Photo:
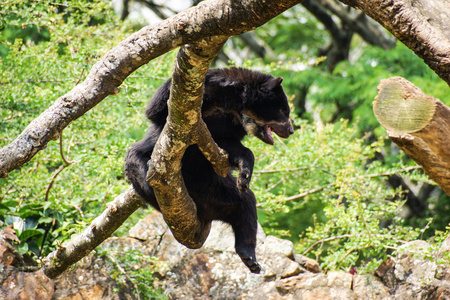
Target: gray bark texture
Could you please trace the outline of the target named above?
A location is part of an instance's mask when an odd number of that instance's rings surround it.
[[[125,193],[120,195],[111,202],[107,204],[106,210],[99,216],[82,232],[72,237],[70,241],[66,243],[43,259],[42,268],[46,276],[50,278],[55,278],[63,272],[69,267],[91,252],[96,247],[113,233],[116,229],[120,227],[127,218],[143,204],[142,200],[138,197],[133,189],[129,188]]]

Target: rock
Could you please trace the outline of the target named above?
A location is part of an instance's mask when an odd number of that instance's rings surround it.
[[[21,272],[11,267],[8,267],[0,271],[1,274],[0,279],[0,299],[11,300],[21,300],[40,299],[44,300],[53,298],[54,293],[54,282],[45,275],[42,270],[35,272]]]
[[[419,286],[431,284],[435,278],[437,267],[436,263],[432,260],[424,259],[424,253],[426,253],[431,246],[425,241],[419,240],[407,243],[399,247],[395,265],[395,271],[394,271],[396,278],[400,281],[405,281],[410,284]]]
[[[290,277],[307,271],[303,268],[296,262],[287,257],[279,255],[274,255],[268,258],[261,261],[261,265],[263,266],[263,275],[268,278],[272,277],[277,279]]]
[[[234,250],[234,235],[230,225],[219,222],[213,222],[210,235],[201,249],[195,250],[190,250],[183,246],[184,250],[178,262],[170,272],[168,272],[165,281],[165,291],[170,297],[177,298],[193,299],[203,297],[221,298],[226,299],[238,297],[244,291],[257,286],[263,282],[263,277],[250,273]],[[167,256],[165,252],[170,251],[174,247],[181,247],[178,243],[173,240],[166,245],[170,246],[158,252],[157,256],[165,260]],[[264,241],[265,237],[261,227],[259,227],[258,238],[259,241]],[[167,234],[163,239],[172,239],[171,234]],[[263,263],[263,269],[267,268]]]
[[[20,254],[10,242],[14,242],[18,243],[20,242],[12,225],[6,227],[0,231],[0,264],[5,267],[22,262],[24,258]]]
[[[112,271],[114,268],[111,261],[92,253],[78,262],[73,270],[68,270],[56,278],[55,283],[55,293],[52,299],[65,300],[92,299],[110,299],[115,300],[124,299],[134,299],[133,289],[132,285],[121,285],[119,290],[119,284],[112,278]],[[127,238],[124,240],[117,238],[108,238],[105,248],[113,246],[119,246],[134,247],[137,245],[126,245],[133,239]]]
[[[143,219],[139,220],[138,222],[128,233],[129,237],[137,239],[143,241],[151,241],[161,239],[164,234],[169,230],[161,214],[156,211],[154,211],[149,214]]]
[[[259,249],[262,253],[269,254],[279,255],[290,258],[290,259],[294,260],[294,257],[295,251],[293,243],[291,241],[285,240],[272,236],[268,236],[264,241],[263,245]]]
[[[435,262],[435,258],[430,257],[430,253],[428,255],[430,259],[425,258],[425,254],[428,253],[431,246],[425,241],[419,240],[407,243],[399,247],[397,256],[395,260],[394,273],[398,281],[403,284],[399,284],[395,292],[395,297],[398,299],[429,299],[429,296],[435,291],[436,287],[433,283],[436,278],[437,265]]]
[[[11,299],[27,299],[52,299],[54,292],[54,282],[46,276],[42,271],[32,272],[22,272],[12,266],[23,264],[23,258],[11,242],[19,243],[20,242],[12,226],[9,226],[0,231],[0,299],[10,300]]]
[[[398,283],[397,279],[395,275],[395,262],[394,258],[390,257],[388,257],[388,259],[381,264],[377,269],[375,273],[382,281],[388,289],[392,292],[394,292],[397,287],[397,283]]]
[[[331,272],[328,276],[324,274],[307,273],[278,281],[277,285],[277,289],[280,294],[285,296],[289,294],[294,296],[294,299],[353,299],[357,299],[357,298],[351,287],[353,280],[352,275],[342,272]]]
[[[232,229],[230,225],[219,221],[213,221],[211,231],[208,237],[203,246],[203,248],[209,248],[214,249],[220,251],[234,251],[234,234]],[[260,224],[258,224],[257,240],[258,246],[265,242],[266,236]]]
[[[381,280],[373,276],[361,275],[353,275],[353,290],[358,299],[362,299],[363,300],[367,299],[374,300],[393,300],[390,294],[389,288],[386,287]]]
[[[308,271],[315,273],[319,273],[323,271],[322,270],[317,261],[314,260],[302,255],[296,254],[293,256],[295,257],[295,261],[297,262],[304,268]]]

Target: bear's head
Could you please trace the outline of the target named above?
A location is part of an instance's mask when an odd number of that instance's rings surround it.
[[[276,78],[270,77],[256,89],[252,89],[252,91],[246,95],[244,105],[242,112],[242,123],[248,134],[252,134],[260,139],[264,142],[270,144],[274,144],[272,132],[283,138],[288,138],[294,131],[292,124],[289,118],[290,111],[286,94],[285,94],[281,85],[283,78],[280,77]]]

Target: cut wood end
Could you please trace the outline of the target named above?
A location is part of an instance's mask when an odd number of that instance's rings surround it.
[[[375,98],[373,105],[374,114],[381,125],[388,131],[398,133],[412,133],[421,130],[427,126],[433,117],[436,109],[436,99],[423,93],[420,89],[404,78],[397,77],[381,80],[378,89],[378,94]]]

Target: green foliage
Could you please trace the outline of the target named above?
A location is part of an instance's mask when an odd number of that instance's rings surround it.
[[[265,25],[260,27],[255,30],[256,34],[279,55],[284,59],[286,58],[295,60],[299,59],[306,60],[317,54],[317,49],[324,46],[329,38],[322,24],[316,21],[303,6],[298,5],[271,20]]]
[[[107,258],[113,267],[110,271],[110,278],[114,279],[119,287],[129,286],[131,284],[133,287],[133,292],[138,294],[143,299],[168,299],[163,293],[163,290],[158,287],[158,279],[155,274],[165,268],[165,263],[159,261],[153,257],[145,254],[138,250],[131,250],[120,252],[120,253],[113,249],[104,248],[97,251],[99,255]]]
[[[420,239],[435,239],[436,235],[441,234],[447,227],[450,223],[450,216],[448,212],[450,211],[450,205],[449,196],[443,192],[439,192],[438,195],[427,198],[427,208],[425,212],[426,218],[418,218],[418,217],[405,220],[405,223],[413,227],[426,228],[426,229]]]
[[[96,25],[101,24],[108,24],[112,28],[116,23],[114,14],[109,5],[106,1],[98,1],[76,0],[64,3],[60,3],[49,1],[36,1],[21,0],[17,1],[9,1],[2,3],[0,10],[0,26],[1,34],[0,41],[7,42],[13,44],[18,39],[22,40],[24,45],[31,45],[43,41],[51,42],[51,46],[59,50],[59,53],[66,51],[66,47],[72,48],[70,50],[80,46],[80,41],[86,42],[86,37],[93,33],[96,34]],[[0,46],[0,54],[2,58],[5,58],[11,47],[3,42]],[[73,40],[69,37],[75,37],[81,33],[80,39]],[[47,53],[50,55],[54,53]]]
[[[47,225],[45,221],[50,221],[48,220],[40,220],[39,216],[33,215],[33,212],[28,209],[30,208],[26,206],[19,209],[17,213],[21,215],[21,217],[17,217],[11,216],[6,218],[5,225],[13,225],[17,231],[17,235],[21,243],[17,247],[18,251],[23,255],[30,251],[37,254],[40,253],[40,248],[42,244],[43,238],[45,234],[45,229],[37,227],[40,222],[41,226],[44,224]]]
[[[327,269],[349,269],[355,265],[372,271],[390,250],[395,248],[405,241],[416,239],[421,231],[405,226],[400,215],[404,202],[400,201],[401,191],[386,188],[384,180],[388,175],[399,174],[408,177],[410,173],[417,179],[425,180],[417,168],[404,166],[401,162],[390,168],[384,166],[378,161],[373,160],[375,153],[380,151],[383,146],[383,138],[370,144],[358,137],[356,125],[350,126],[344,121],[321,128],[301,122],[296,123],[300,127],[288,140],[277,143],[273,148],[251,140],[249,148],[255,149],[257,165],[253,181],[253,188],[261,205],[260,210],[260,220],[267,233],[290,234],[299,252],[311,254]]]

